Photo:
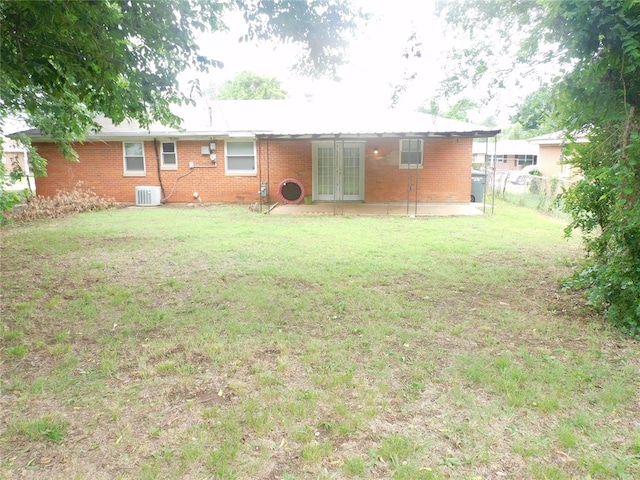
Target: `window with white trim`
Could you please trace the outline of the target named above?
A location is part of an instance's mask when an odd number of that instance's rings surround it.
[[[515,162],[514,162],[516,166],[520,166],[535,165],[537,164],[537,155],[516,155],[515,158]]]
[[[161,165],[163,169],[177,169],[177,151],[175,142],[161,142]]]
[[[252,139],[248,141],[227,141],[225,152],[225,169],[226,175],[257,175],[256,161],[255,143]]]
[[[144,150],[144,142],[123,142],[124,174],[134,176],[146,176]]]
[[[423,139],[402,139],[400,142],[400,162],[399,164],[400,168],[421,168],[423,164]]]

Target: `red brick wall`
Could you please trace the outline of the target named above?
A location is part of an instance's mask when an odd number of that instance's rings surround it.
[[[217,163],[213,163],[208,156],[201,154],[201,147],[209,145],[209,141],[177,141],[178,170],[161,170],[162,183],[169,202],[193,202],[195,191],[202,202],[238,202],[245,203],[258,201],[261,182],[268,183],[271,203],[277,201],[277,188],[284,178],[295,178],[303,184],[307,195],[312,195],[312,143],[308,140],[274,140],[257,142],[258,171],[256,176],[225,176],[224,155],[224,141],[216,140]],[[48,160],[48,176],[36,179],[38,195],[52,196],[59,190],[70,190],[80,181],[100,195],[110,196],[121,202],[135,202],[135,186],[160,186],[153,141],[145,141],[146,176],[125,176],[123,170],[123,142],[88,143],[74,146],[79,155],[79,162],[66,161],[52,143],[37,144],[39,153]],[[410,200],[414,201],[417,186],[418,202],[468,202],[470,197],[471,139],[426,139],[424,146],[424,169],[410,171]],[[407,202],[408,171],[399,167],[399,139],[368,140],[365,149],[365,202]],[[380,151],[375,156],[373,150],[376,146]],[[189,168],[189,162],[194,162],[195,168]]]
[[[277,190],[280,183],[287,178],[293,178],[299,181],[304,188],[306,195],[311,195],[312,191],[312,143],[308,140],[266,140],[258,143],[259,153],[258,151],[261,181],[269,185],[269,202],[278,202]]]
[[[90,187],[99,195],[111,196],[120,202],[135,202],[135,186],[160,186],[153,140],[144,142],[146,171],[146,176],[125,176],[123,162],[123,142],[90,143],[74,146],[79,156],[79,162],[71,162],[65,159],[53,144],[37,144],[38,152],[48,160],[47,177],[36,179],[38,195],[53,196],[57,190],[71,190],[81,179],[84,187]],[[250,202],[258,199],[259,181],[257,176],[226,176],[224,164],[224,141],[216,141],[217,162],[213,164],[208,155],[201,154],[201,146],[209,146],[209,139],[200,141],[178,141],[176,145],[178,162],[178,170],[161,170],[162,184],[170,202],[193,202],[195,191],[202,202]],[[194,162],[195,168],[188,167],[190,162]]]
[[[422,169],[399,169],[400,140],[396,139],[385,139],[377,141],[368,141],[366,147],[365,200],[370,203],[385,202],[406,202],[408,197],[415,202],[417,188],[417,201],[423,203],[464,203],[470,201],[471,189],[471,156],[472,138],[426,138],[424,142],[424,164]],[[374,147],[378,147],[378,156],[373,153]]]

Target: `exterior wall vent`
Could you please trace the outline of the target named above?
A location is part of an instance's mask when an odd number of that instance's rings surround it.
[[[139,186],[135,187],[136,199],[136,206],[156,206],[160,205],[161,201],[161,192],[160,187],[156,186]]]

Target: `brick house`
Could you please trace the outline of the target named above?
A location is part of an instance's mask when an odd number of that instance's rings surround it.
[[[427,203],[468,203],[470,198],[472,138],[495,136],[500,131],[420,113],[317,105],[305,102],[267,100],[263,101],[219,101],[178,113],[183,119],[183,128],[177,131],[156,124],[145,130],[132,123],[113,125],[108,119],[97,119],[103,129],[74,146],[79,156],[79,162],[66,161],[51,141],[33,130],[27,132],[40,153],[48,162],[48,176],[36,179],[38,195],[51,196],[58,190],[70,190],[80,181],[98,194],[113,197],[119,202],[132,203],[137,201],[137,187],[154,187],[163,202],[193,202],[195,198],[204,202],[271,202],[298,203],[307,196],[316,201],[404,202],[408,200]]]

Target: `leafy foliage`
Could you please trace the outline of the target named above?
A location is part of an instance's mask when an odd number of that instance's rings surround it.
[[[478,107],[478,104],[474,101],[467,97],[463,97],[452,104],[448,109],[444,110],[440,107],[437,99],[433,98],[428,101],[428,106],[424,105],[418,108],[418,111],[429,114],[462,121],[469,122],[469,112]]]
[[[263,99],[285,99],[288,93],[282,89],[280,81],[274,77],[262,76],[252,72],[245,71],[239,73],[231,80],[224,82],[217,93],[216,97],[221,100],[240,100]]]
[[[219,19],[222,9],[221,3],[194,0],[175,0],[170,2],[82,1],[70,2],[55,0],[47,3],[36,1],[4,2],[0,3],[0,18],[3,23],[1,53],[3,61],[3,75],[0,81],[1,116],[24,113],[29,124],[37,128],[60,144],[66,156],[74,156],[67,143],[81,138],[92,128],[98,127],[93,120],[98,111],[119,124],[128,117],[137,120],[144,127],[157,120],[176,127],[178,120],[170,111],[171,103],[183,103],[189,100],[179,89],[177,75],[188,67],[204,70],[219,63],[199,55],[194,35],[196,31],[224,28]]]
[[[439,104],[438,99],[434,98],[430,98],[432,99],[425,100],[417,109],[419,112],[437,116],[442,116],[441,108]]]
[[[526,131],[520,123],[515,123],[503,128],[501,132],[498,136],[498,139],[502,139],[519,140],[529,138],[531,137],[531,133]]]
[[[440,2],[439,12],[452,24],[471,34],[477,33],[478,26],[489,26],[502,36],[504,47],[489,50],[490,54],[512,54],[509,69],[514,72],[516,65],[532,66],[553,62],[560,73],[553,86],[558,126],[568,133],[566,157],[583,175],[583,179],[562,194],[565,207],[573,219],[567,230],[567,235],[576,229],[582,232],[587,251],[585,266],[576,273],[570,284],[585,288],[592,303],[602,308],[607,318],[628,334],[640,336],[640,0],[634,0],[482,0]],[[459,70],[470,69],[476,74],[470,76],[471,82],[478,84],[488,71],[485,59],[474,56],[477,50],[471,49],[457,58],[464,60]],[[586,135],[588,143],[575,143],[571,135]],[[536,115],[522,115],[521,121],[527,121]],[[513,51],[513,39],[521,39]],[[481,48],[483,41],[478,41],[476,48]]]
[[[5,189],[0,194],[0,226],[6,223],[11,211],[18,205],[25,203],[30,199],[32,195],[28,188],[21,191],[16,191]]]
[[[391,104],[394,108],[398,103],[402,94],[406,91],[408,83],[414,80],[418,74],[411,65],[415,60],[422,57],[422,43],[416,31],[412,31],[407,40],[405,48],[402,55],[405,61],[401,80],[394,87],[391,97]]]
[[[344,52],[348,44],[349,35],[355,30],[359,21],[368,19],[369,15],[353,7],[349,1],[319,0],[308,1],[290,0],[264,0],[248,2],[241,0],[235,0],[236,7],[241,10],[248,27],[248,33],[241,39],[245,40],[276,38],[284,42],[302,43],[305,48],[304,54],[297,59],[294,68],[304,74],[312,76],[330,75],[335,77],[338,66],[344,62]]]
[[[575,275],[570,284],[588,289],[590,302],[606,310],[608,318],[629,334],[640,335],[640,138],[638,132],[638,117],[631,108],[629,112],[629,122],[635,122],[634,133],[629,132],[625,142],[624,125],[618,125],[624,130],[612,136],[612,128],[592,127],[589,137],[591,142],[584,144],[574,144],[572,154],[573,163],[582,169],[585,176],[583,180],[563,194],[566,210],[571,213],[573,220],[567,231],[568,235],[572,229],[579,229],[583,232],[588,253],[585,267]]]
[[[70,143],[81,140],[91,130],[98,127],[93,119],[100,113],[118,124],[127,119],[136,120],[143,128],[156,121],[176,128],[181,120],[171,112],[171,105],[192,102],[191,96],[183,92],[178,82],[178,74],[189,68],[204,72],[213,67],[222,67],[222,62],[201,56],[196,39],[198,32],[215,31],[227,29],[221,18],[226,11],[240,10],[245,16],[247,32],[243,40],[270,38],[301,44],[303,51],[297,65],[308,74],[333,73],[341,62],[349,34],[364,15],[348,3],[323,0],[304,2],[289,0],[277,2],[267,0],[219,2],[212,0],[89,0],[11,1],[1,0],[0,7],[2,74],[0,78],[0,119],[16,116],[55,141],[68,159],[77,156]],[[191,84],[192,93],[200,90],[198,82]]]
[[[472,110],[478,107],[477,103],[470,99],[465,97],[455,102],[451,107],[445,114],[445,117],[457,120],[465,121],[469,122],[468,113]]]
[[[32,197],[32,192],[31,188],[27,188],[21,191],[17,191],[8,188],[20,181],[29,178],[19,162],[13,160],[9,170],[4,163],[0,163],[0,214],[11,210],[14,206],[28,201]],[[15,138],[18,140],[17,144],[22,146],[26,154],[25,162],[28,162],[31,170],[35,176],[41,176],[46,174],[46,160],[39,155],[36,150],[31,144],[30,139],[24,135],[19,135]],[[3,146],[0,136],[0,155],[3,151]]]
[[[520,105],[517,111],[510,119],[511,122],[520,124],[526,130],[535,132],[535,134],[542,134],[551,132],[557,130],[551,122],[551,117],[555,108],[553,92],[550,86],[543,86],[542,88],[529,94]]]

